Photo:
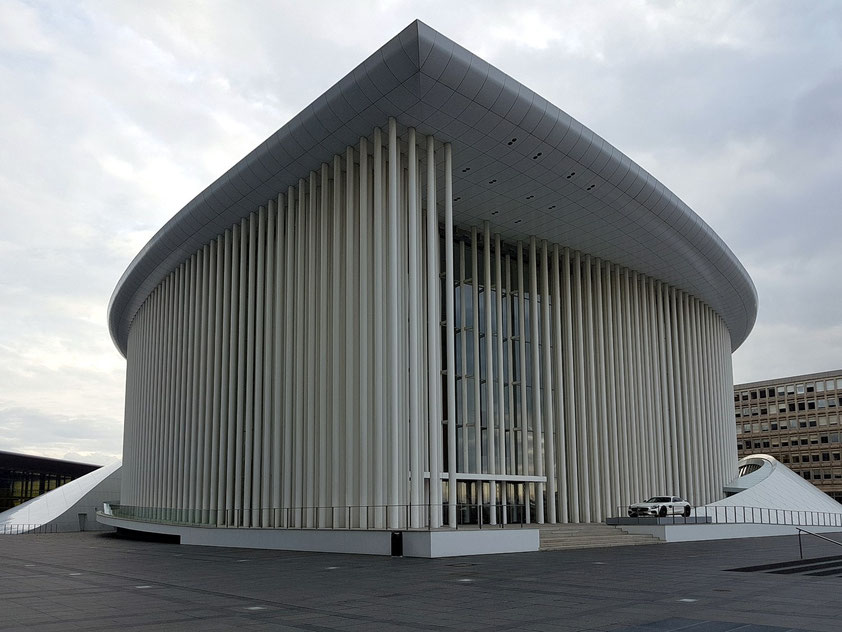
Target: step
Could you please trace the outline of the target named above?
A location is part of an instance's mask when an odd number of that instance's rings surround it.
[[[559,550],[658,544],[662,542],[652,535],[635,535],[629,534],[613,526],[597,523],[580,523],[576,524],[552,524],[538,525],[540,536],[540,550]]]

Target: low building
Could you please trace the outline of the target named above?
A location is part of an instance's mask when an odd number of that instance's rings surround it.
[[[99,468],[101,466],[64,460],[4,451],[0,451],[0,512],[4,511],[52,490]]]
[[[737,429],[737,450],[740,457],[762,453],[771,455],[836,500],[842,500],[842,451],[840,419],[842,411],[842,370],[793,376],[734,385],[734,404]]]

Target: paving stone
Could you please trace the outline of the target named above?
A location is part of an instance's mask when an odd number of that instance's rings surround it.
[[[311,632],[369,630],[528,630],[628,632],[774,632],[793,631],[838,632],[842,615],[842,578],[784,575],[761,572],[734,573],[731,569],[798,559],[797,539],[789,537],[550,552],[428,560],[274,551],[193,547],[122,539],[111,535],[83,533],[0,536],[0,632],[19,630],[119,630],[151,632],[158,630],[307,630]],[[805,558],[838,554],[838,548],[818,541],[805,548]]]

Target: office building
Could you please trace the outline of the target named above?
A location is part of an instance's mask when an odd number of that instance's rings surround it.
[[[838,370],[734,385],[734,405],[737,430],[737,449],[740,457],[761,453],[770,454],[839,502],[842,501],[842,445],[840,441],[840,415],[842,411],[842,370]]]

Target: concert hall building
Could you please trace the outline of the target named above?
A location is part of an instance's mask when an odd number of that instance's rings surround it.
[[[756,321],[757,295],[748,273],[719,236],[670,190],[613,146],[551,103],[421,22],[412,23],[189,202],[143,248],[120,279],[108,308],[112,340],[127,360],[124,452],[120,517],[140,524],[237,528],[407,531],[509,523],[597,522],[617,513],[617,507],[656,494],[680,494],[698,506],[723,497],[723,488],[737,473],[731,354],[745,339]]]

